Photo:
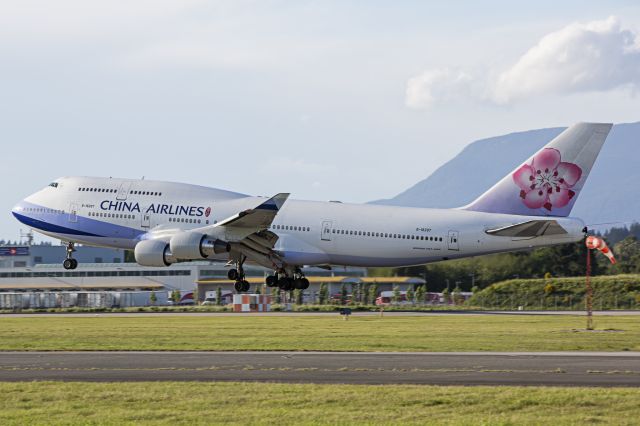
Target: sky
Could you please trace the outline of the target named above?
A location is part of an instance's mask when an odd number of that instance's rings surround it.
[[[539,1],[517,4],[511,1],[462,2],[390,1],[282,1],[114,0],[0,1],[0,136],[3,186],[0,209],[0,238],[17,240],[21,226],[10,214],[12,205],[62,175],[80,175],[156,179],[201,184],[259,196],[291,191],[293,198],[361,202],[392,197],[423,179],[474,140],[516,131],[568,125],[578,121],[629,122],[640,121],[640,7],[633,1]]]

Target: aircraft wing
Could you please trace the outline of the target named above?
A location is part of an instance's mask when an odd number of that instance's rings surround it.
[[[556,235],[567,234],[567,231],[555,220],[532,220],[517,224],[493,229],[486,230],[485,232],[490,235],[508,237],[535,237],[545,235]]]
[[[282,206],[289,196],[289,193],[279,193],[253,208],[242,211],[221,221],[216,224],[200,229],[206,233],[211,233],[223,236],[224,240],[230,242],[232,258],[244,257],[265,267],[273,267],[281,261],[280,256],[272,250],[278,239],[277,235],[268,229]]]
[[[228,243],[230,247],[230,259],[236,261],[242,258],[259,264],[266,267],[276,267],[281,261],[281,256],[272,249],[278,240],[278,236],[268,229],[282,206],[289,196],[289,193],[279,193],[256,206],[239,212],[215,224],[186,231],[175,229],[155,229],[149,233],[149,239],[160,239],[168,242],[181,233],[193,233],[210,236],[215,239],[220,239]]]
[[[261,228],[265,229],[269,227],[279,210],[290,195],[289,193],[279,193],[254,208],[245,210],[238,213],[217,223],[215,226],[229,226],[245,228]]]

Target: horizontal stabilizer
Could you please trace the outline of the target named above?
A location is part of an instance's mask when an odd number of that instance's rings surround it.
[[[567,231],[555,220],[533,220],[513,225],[487,230],[485,232],[490,235],[508,237],[535,237],[545,235],[558,235],[567,234]]]

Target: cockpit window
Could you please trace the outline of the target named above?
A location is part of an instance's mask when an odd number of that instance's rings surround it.
[[[51,187],[57,188],[58,187],[58,183],[57,182],[53,182],[48,185]]]

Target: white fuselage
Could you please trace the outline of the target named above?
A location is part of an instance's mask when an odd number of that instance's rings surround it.
[[[311,201],[286,200],[269,229],[279,237],[274,249],[283,255],[286,262],[292,265],[400,266],[422,264],[436,261],[574,242],[583,238],[583,221],[573,218],[553,217],[569,233],[560,235],[519,238],[489,235],[484,231],[540,218],[525,216],[475,212],[458,209],[428,209]],[[254,207],[266,199],[201,186],[157,181],[80,177],[65,177],[27,198],[14,207],[13,214],[22,222],[39,232],[64,241],[93,245],[131,249],[151,234],[170,234],[214,224],[239,212]],[[220,256],[221,261],[227,259],[226,254]]]

